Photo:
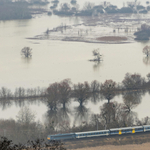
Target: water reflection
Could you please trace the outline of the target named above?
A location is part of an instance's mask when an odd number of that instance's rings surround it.
[[[30,64],[32,60],[32,58],[24,58],[22,57],[21,59],[24,64]]]
[[[146,65],[150,65],[150,57],[144,57],[143,59],[143,63]]]
[[[72,112],[68,109],[70,108],[64,107],[60,108],[56,110],[53,110],[49,109],[45,115],[46,121],[48,124],[53,124],[54,129],[63,131],[67,131],[69,126],[70,126],[70,121],[71,123],[70,118],[69,114]]]
[[[11,100],[1,100],[0,102],[0,106],[2,110],[4,110],[12,106],[12,104],[13,104]]]
[[[59,109],[59,113],[60,119],[61,121],[65,120],[70,121],[69,113],[70,114],[71,114],[71,110],[67,107],[63,107]]]
[[[99,71],[100,70],[100,66],[102,66],[101,62],[97,61],[98,62],[94,62],[93,69],[95,71]]]
[[[74,117],[75,115],[74,119],[74,123],[72,124],[76,125],[74,124],[79,124],[79,125],[83,123],[84,122],[88,122],[89,116],[89,109],[84,106],[85,105],[80,105],[74,108]]]
[[[91,94],[91,102],[95,104],[96,104],[103,98],[101,98],[99,93],[95,92]]]
[[[56,110],[48,110],[46,114],[46,118],[47,122],[52,122],[54,126],[55,128],[56,126],[56,129],[59,122],[59,118],[58,111]]]
[[[130,92],[132,91],[123,93],[123,98],[124,106],[123,108],[125,112],[124,117],[125,118],[124,125],[133,126],[134,123],[137,119],[137,113],[132,110],[137,107],[141,102],[142,96],[143,93],[138,91],[132,92],[134,91]]]
[[[116,83],[112,80],[106,80],[102,85],[101,83],[101,87],[100,92],[102,93],[100,93],[103,99],[106,99],[108,102],[109,104],[111,99],[112,100],[116,95],[117,94],[115,90],[116,88]]]
[[[92,101],[95,105],[100,99],[100,92],[99,94],[100,88],[100,83],[98,81],[94,80],[95,81],[92,81],[90,86],[91,92],[91,96],[90,94],[91,99],[91,103]]]

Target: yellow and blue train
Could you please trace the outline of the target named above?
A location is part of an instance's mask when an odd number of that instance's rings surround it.
[[[73,139],[88,138],[94,137],[107,136],[115,135],[130,134],[138,133],[142,132],[146,132],[150,131],[150,125],[144,125],[142,126],[127,127],[121,128],[117,128],[106,130],[89,131],[87,132],[80,132],[70,133],[64,134],[48,135],[47,138],[49,140],[69,140]]]

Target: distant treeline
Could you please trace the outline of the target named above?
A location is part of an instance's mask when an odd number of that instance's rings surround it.
[[[28,6],[26,3],[14,2],[16,3],[11,2],[9,3],[0,3],[0,20],[6,20],[21,19],[30,19],[31,17],[31,15],[29,11]]]
[[[64,15],[68,16],[72,15],[79,16],[98,16],[100,14],[114,14],[119,13],[123,14],[128,13],[133,13],[137,14],[138,13],[142,13],[146,14],[150,10],[150,6],[145,7],[139,4],[134,3],[127,3],[127,5],[119,9],[117,6],[113,5],[108,2],[105,1],[104,3],[99,5],[95,5],[95,4],[90,2],[86,2],[83,8],[84,9],[79,10],[79,6],[76,2],[75,4],[63,3],[61,4],[59,9],[57,9],[57,5],[55,3],[54,5],[50,7],[55,15]]]
[[[135,40],[149,40],[150,36],[150,26],[146,24],[142,24],[141,27],[142,28],[139,28],[137,32],[134,33],[135,37],[136,36]]]
[[[25,0],[19,0],[15,1],[11,0],[0,0],[0,20],[6,20],[23,19],[28,19],[32,18],[33,11],[40,12],[38,11],[42,11],[43,13],[43,9],[38,9],[38,10],[31,7],[29,9],[29,5],[30,6],[37,4],[41,5],[49,3],[47,1],[37,0],[30,0],[29,2]]]

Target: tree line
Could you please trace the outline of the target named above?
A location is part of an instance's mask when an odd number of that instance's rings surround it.
[[[46,98],[49,102],[53,104],[54,106],[55,107],[51,109],[55,109],[56,105],[57,102],[61,103],[65,107],[66,103],[70,102],[70,98],[74,98],[76,102],[77,101],[82,104],[87,99],[91,97],[95,98],[99,96],[103,97],[109,101],[116,95],[127,91],[142,90],[149,90],[150,86],[150,73],[147,74],[146,78],[142,77],[140,74],[136,73],[133,74],[127,73],[121,83],[116,83],[115,81],[111,80],[107,80],[103,83],[101,83],[95,80],[90,83],[86,81],[82,83],[73,84],[70,79],[65,79],[59,82],[56,82],[51,84],[47,87],[43,88],[38,87],[36,88],[30,88],[24,89],[26,88],[20,87],[16,88],[14,92],[13,92],[9,89],[5,87],[1,87],[0,92],[0,101],[7,100],[35,99],[40,98]]]
[[[32,14],[39,12],[41,13],[42,12],[48,12],[40,8],[36,9],[37,8],[32,7],[32,5],[44,5],[48,4],[48,1],[46,0],[42,1],[44,0],[29,0],[31,1],[23,0],[0,0],[0,20],[6,20],[23,19],[30,19],[32,18]]]
[[[126,13],[133,14],[139,14],[137,13],[143,14],[147,14],[150,9],[150,7],[148,3],[147,2],[147,6],[145,7],[139,3],[136,2],[138,1],[132,2],[127,2],[126,7],[125,5],[121,8],[119,8],[115,5],[114,5],[109,2],[104,1],[104,2],[98,5],[93,4],[95,3],[90,2],[86,2],[81,10],[79,5],[76,0],[73,4],[71,0],[71,4],[67,3],[61,3],[59,9],[56,7],[58,7],[58,3],[54,3],[50,8],[55,15],[63,15],[68,16],[72,15],[79,16],[99,16],[101,14],[119,14],[117,13],[124,14],[128,14]]]

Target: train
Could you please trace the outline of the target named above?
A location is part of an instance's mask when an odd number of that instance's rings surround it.
[[[98,130],[94,131],[82,132],[68,133],[62,134],[48,135],[47,138],[49,140],[60,140],[58,141],[67,140],[80,139],[87,138],[98,137],[107,136],[116,135],[131,134],[143,132],[149,132],[150,130],[150,125],[145,125],[141,126],[128,127],[120,128],[116,128],[105,130]]]

